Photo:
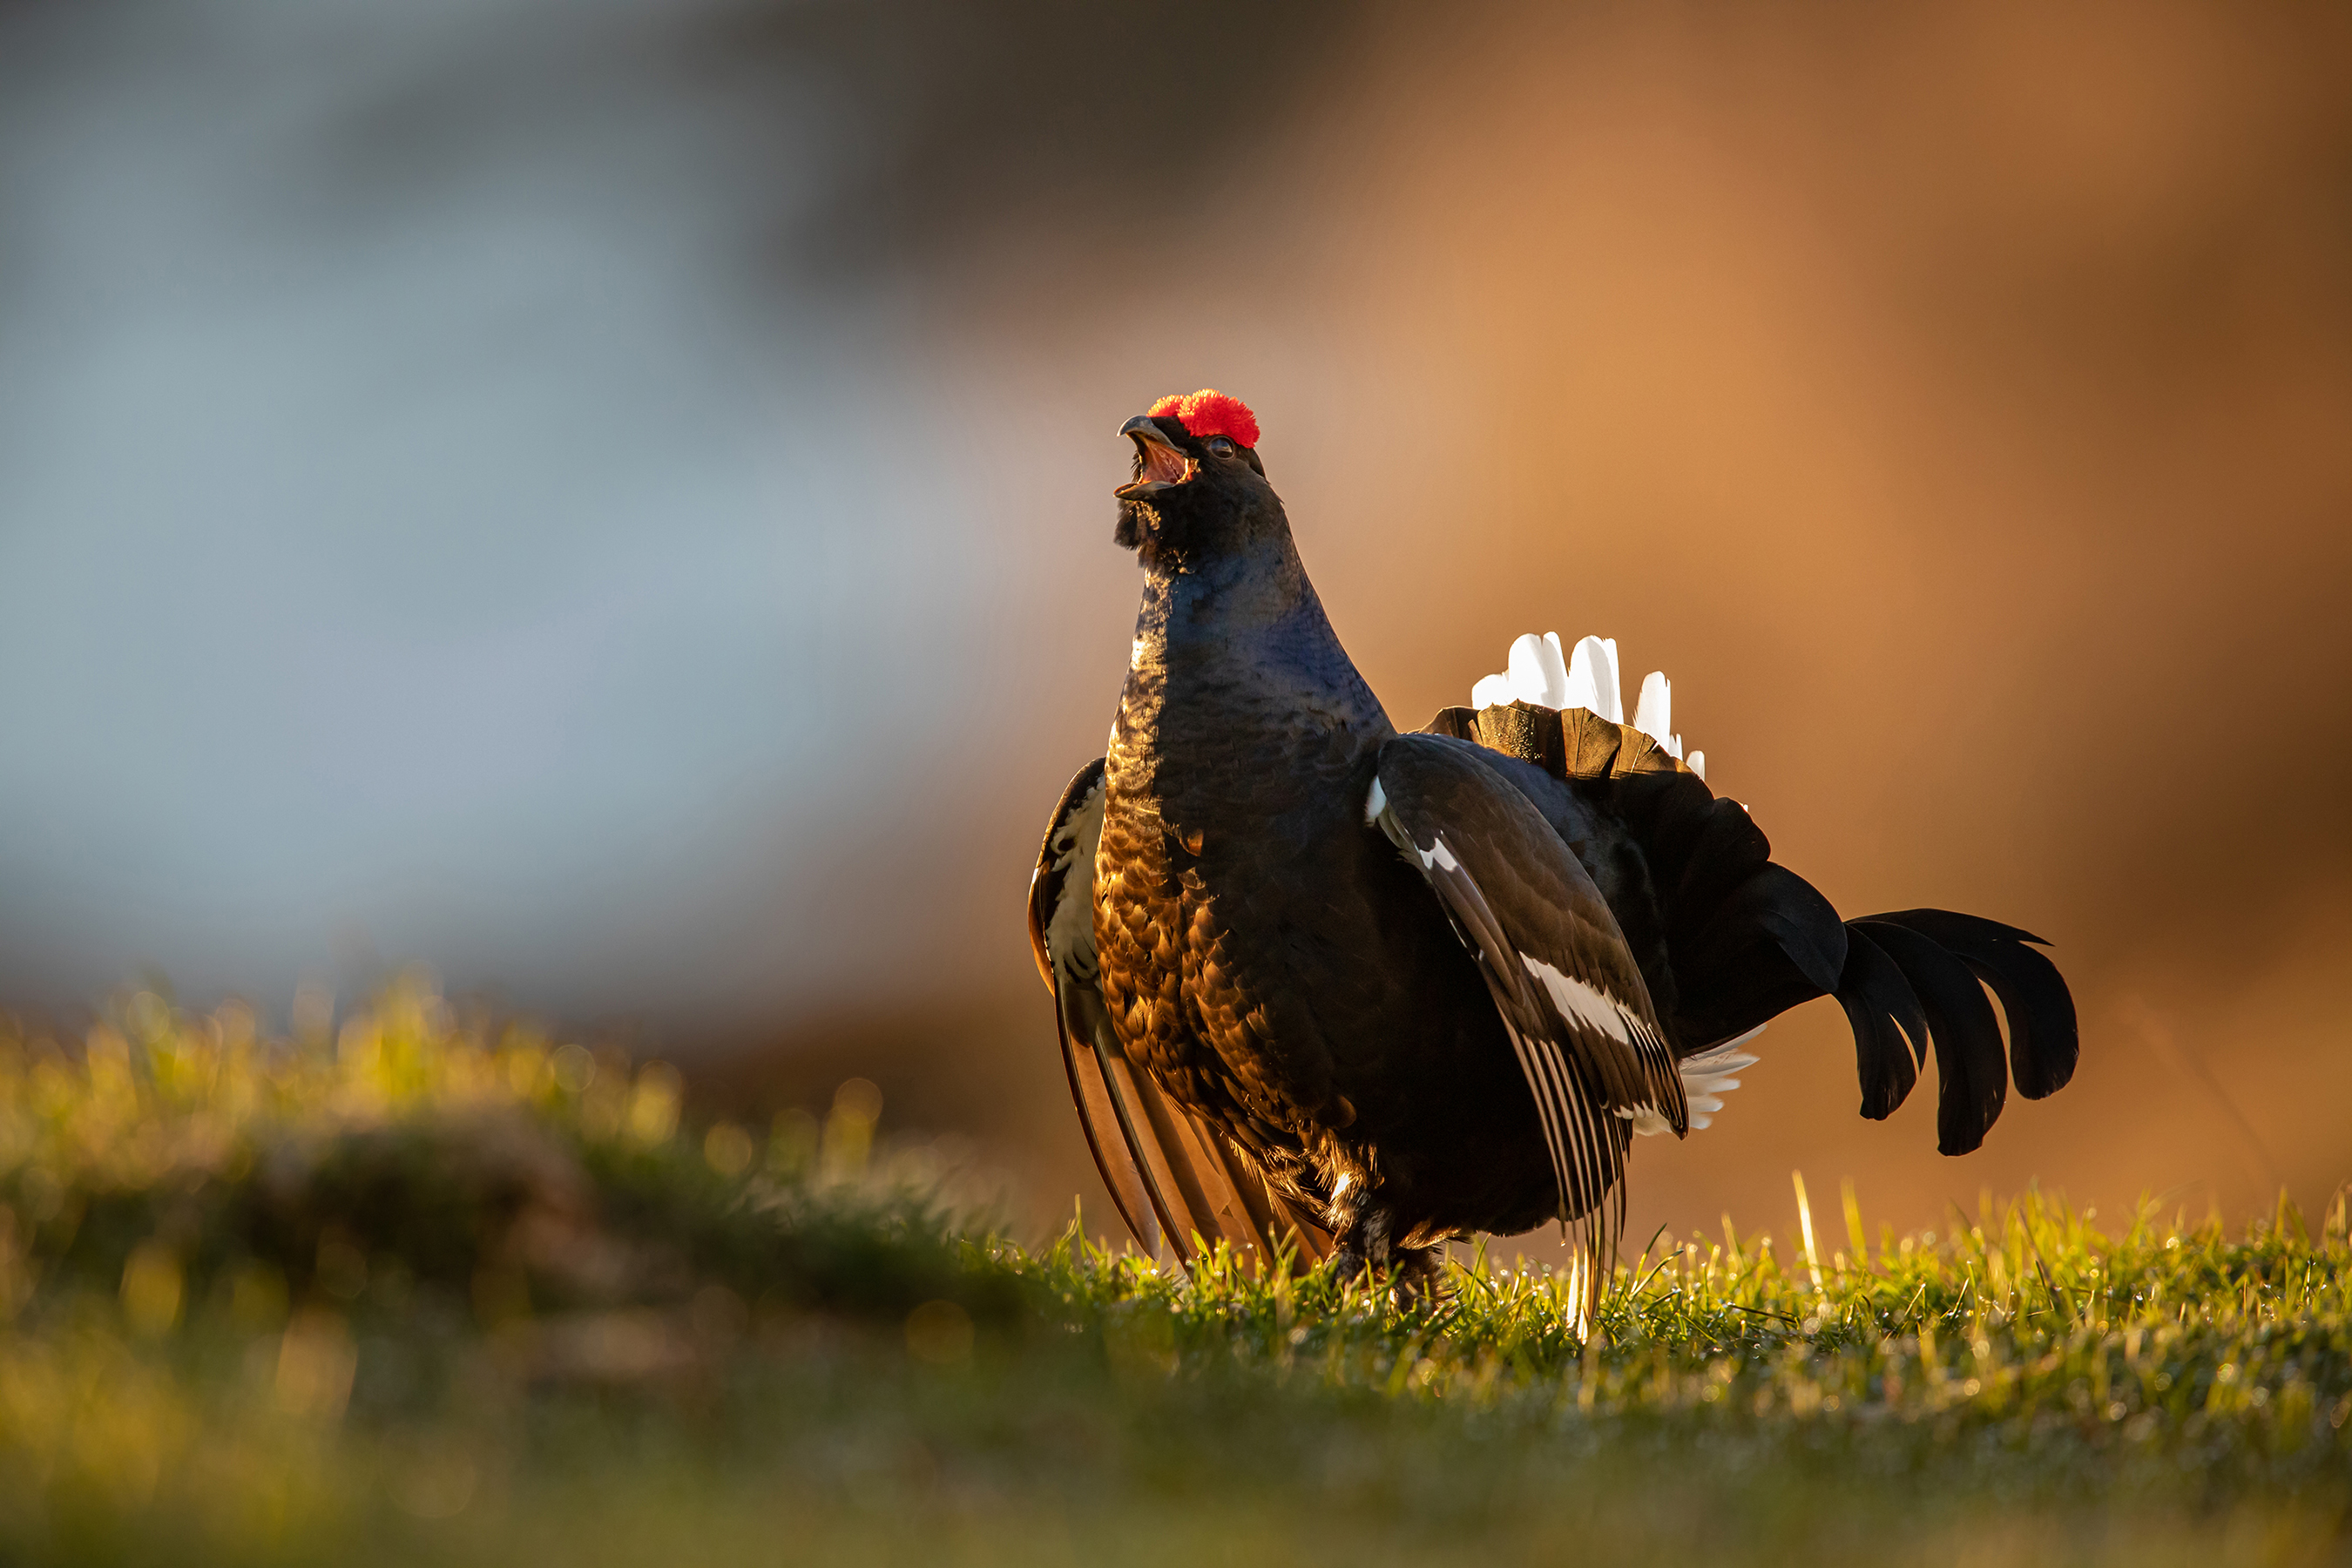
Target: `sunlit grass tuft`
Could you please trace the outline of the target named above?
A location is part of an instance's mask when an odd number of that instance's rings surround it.
[[[1616,1274],[1591,1336],[1577,1335],[1564,1278],[1473,1262],[1412,1306],[1323,1272],[1259,1278],[1221,1257],[1188,1278],[1072,1231],[1034,1253],[993,1237],[918,1151],[875,1138],[879,1096],[853,1079],[825,1115],[686,1126],[678,1075],[456,1008],[412,979],[333,1029],[314,1007],[294,1038],[268,1038],[243,1007],[194,1016],[142,991],[72,1047],[0,1031],[0,1557],[77,1561],[539,1560],[1472,1562],[1697,1553],[1729,1562],[2338,1562],[2352,1491],[2352,1300],[2343,1194],[2313,1220],[2285,1204],[2238,1235],[2143,1208],[2113,1229],[2032,1193],[1914,1237],[1868,1238],[1853,1194],[1824,1215],[1798,1184],[1799,1236],[1660,1236]]]

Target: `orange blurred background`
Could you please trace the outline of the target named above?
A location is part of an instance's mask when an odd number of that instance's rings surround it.
[[[1850,915],[1929,903],[1999,917],[2052,938],[2082,1011],[2083,1067],[2059,1097],[2011,1106],[1978,1155],[1937,1157],[1930,1083],[1886,1125],[1861,1122],[1843,1016],[1824,1001],[1783,1018],[1711,1131],[1636,1154],[1633,1233],[1790,1223],[1789,1170],[1856,1182],[1867,1220],[1913,1227],[2033,1182],[2116,1215],[2141,1194],[2239,1216],[2285,1188],[2315,1205],[2352,1163],[2352,17],[2328,5],[1587,6],[1139,6],[698,4],[664,15],[509,1],[321,27],[298,49],[252,0],[162,8],[18,4],[0,16],[15,268],[0,254],[0,993],[50,1018],[149,964],[190,995],[285,996],[306,971],[359,990],[384,954],[683,1061],[714,1105],[819,1101],[853,1073],[883,1086],[887,1126],[966,1135],[1018,1180],[1027,1226],[1102,1202],[1069,1108],[1019,908],[1045,810],[1099,743],[1122,674],[1138,579],[1109,539],[1122,420],[1163,393],[1213,384],[1253,404],[1264,458],[1340,634],[1402,727],[1461,700],[1523,630],[1615,636],[1629,672],[1674,676],[1676,725],[1795,867]],[[168,189],[137,171],[165,144],[194,171]]]

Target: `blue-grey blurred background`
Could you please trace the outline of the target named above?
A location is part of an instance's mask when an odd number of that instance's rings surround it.
[[[305,977],[350,999],[410,960],[469,991],[685,1061],[717,1095],[764,1102],[821,1094],[851,1071],[883,1083],[892,1120],[979,1139],[1045,1215],[1090,1186],[1019,920],[1034,836],[1066,777],[1097,750],[1124,663],[1135,569],[1108,542],[1120,421],[1162,393],[1218,384],[1257,408],[1264,455],[1341,632],[1404,726],[1465,695],[1521,630],[1616,635],[1630,669],[1675,675],[1678,725],[1795,864],[1850,912],[1940,902],[2050,935],[2084,1005],[2084,1070],[2058,1100],[2012,1107],[1980,1156],[1938,1161],[1927,1089],[1886,1128],[1859,1122],[1840,1016],[1823,1003],[1782,1024],[1717,1128],[1638,1172],[1636,1204],[1685,1226],[1727,1207],[1777,1221],[1787,1167],[1852,1175],[1891,1218],[2035,1179],[2113,1205],[2146,1190],[2235,1208],[2351,1176],[2352,1022],[2352,23],[2333,5],[1552,6],[768,0],[0,0],[0,1001],[59,1031],[126,981],[285,1010]]]

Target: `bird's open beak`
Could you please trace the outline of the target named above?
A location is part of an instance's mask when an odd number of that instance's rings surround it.
[[[1120,434],[1134,439],[1143,466],[1136,480],[1114,491],[1121,499],[1134,499],[1183,483],[1193,478],[1198,469],[1195,461],[1171,446],[1155,421],[1148,416],[1137,416],[1121,426]]]

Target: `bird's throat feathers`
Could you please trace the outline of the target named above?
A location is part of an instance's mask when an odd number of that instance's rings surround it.
[[[1392,731],[1385,713],[1345,651],[1286,531],[1246,549],[1184,566],[1149,561],[1124,692],[1111,738],[1113,750],[1153,752],[1187,729],[1322,723],[1358,730],[1374,742]]]

